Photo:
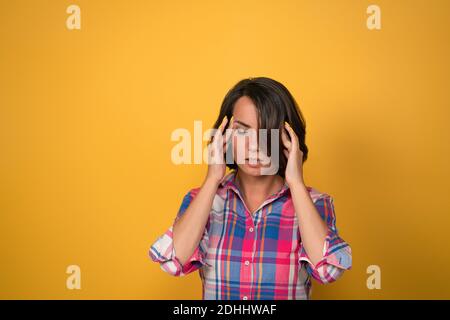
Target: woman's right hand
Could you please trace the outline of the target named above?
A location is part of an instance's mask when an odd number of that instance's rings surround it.
[[[227,139],[230,143],[232,134],[224,134],[225,128],[228,122],[227,116],[225,116],[222,121],[221,125],[219,127],[216,131],[211,142],[208,146],[208,156],[209,154],[208,168],[206,180],[211,180],[217,184],[222,180],[225,174],[226,170],[226,162],[224,156],[226,149]],[[231,128],[233,123],[233,116],[230,120],[229,128]]]
[[[226,140],[230,140],[232,135],[230,131],[224,135],[224,133],[228,120],[225,116],[221,124],[208,144],[208,170],[206,178],[198,192],[192,199],[182,216],[174,223],[172,233],[174,249],[177,257],[183,267],[198,247],[205,234],[205,228],[208,221],[215,196],[219,185],[226,172],[226,165],[224,157]],[[233,116],[229,122],[232,126]]]

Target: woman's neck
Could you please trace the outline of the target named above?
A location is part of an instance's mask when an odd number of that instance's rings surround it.
[[[284,180],[281,176],[277,175],[270,175],[252,176],[244,173],[244,172],[237,170],[236,177],[236,182],[245,199],[248,199],[258,194],[258,198],[265,199],[269,197],[272,194],[280,190],[284,184]]]

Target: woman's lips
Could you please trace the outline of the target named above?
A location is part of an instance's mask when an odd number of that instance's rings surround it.
[[[261,163],[259,159],[256,159],[252,158],[252,162],[251,163],[249,158],[246,158],[245,161],[246,161],[246,165],[250,166],[251,167],[257,167],[261,166]]]

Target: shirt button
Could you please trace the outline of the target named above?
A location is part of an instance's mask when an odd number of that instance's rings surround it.
[[[243,300],[248,300],[248,297],[247,296],[243,296]]]
[[[253,227],[250,227],[249,230],[249,232],[253,232],[254,231]]]
[[[247,266],[251,263],[247,260],[245,262],[246,267]]]

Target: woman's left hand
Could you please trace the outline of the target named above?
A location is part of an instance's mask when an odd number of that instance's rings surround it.
[[[286,167],[285,176],[286,183],[291,187],[296,184],[304,185],[303,176],[303,152],[300,150],[298,138],[294,131],[289,124],[285,121],[285,130],[282,130],[282,141],[285,148],[283,151],[287,159],[287,163]]]

